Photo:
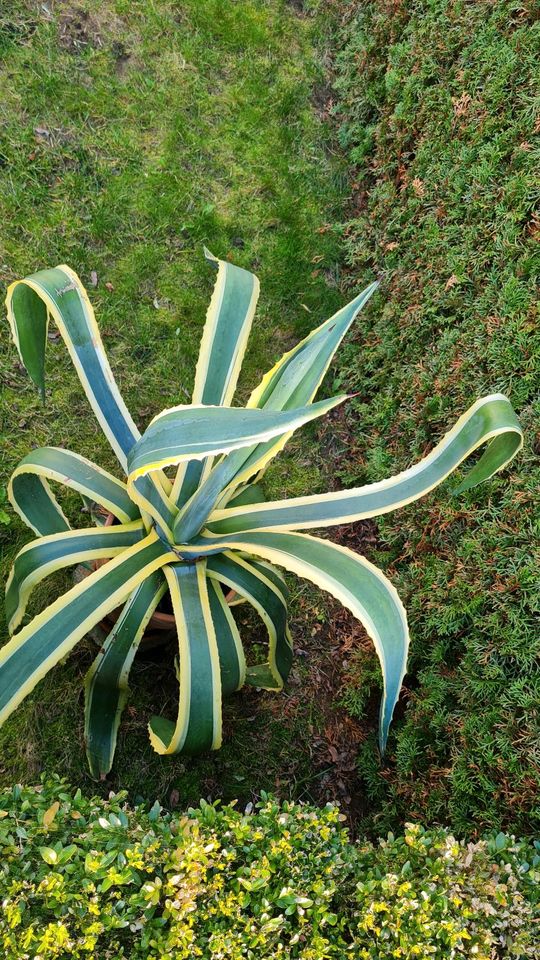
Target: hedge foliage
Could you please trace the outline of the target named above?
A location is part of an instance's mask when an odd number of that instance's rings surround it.
[[[540,27],[538,0],[493,0],[482,4],[460,0],[357,0],[345,4],[334,104],[342,145],[352,166],[353,196],[350,219],[341,227],[355,284],[375,274],[382,279],[381,294],[340,356],[340,381],[359,393],[352,422],[353,440],[342,482],[360,484],[394,474],[425,454],[476,397],[499,390],[509,395],[526,431],[526,449],[510,468],[483,488],[460,497],[451,497],[452,482],[432,496],[378,522],[382,553],[372,558],[389,572],[408,610],[412,638],[410,668],[385,767],[381,768],[372,737],[361,746],[360,761],[371,830],[384,831],[405,818],[444,822],[464,836],[483,828],[537,834],[540,826],[540,656],[539,459],[540,330],[537,291],[540,268],[539,171],[539,107],[537,82]],[[367,722],[380,681],[372,653],[360,651],[350,666],[345,700],[352,714]]]
[[[534,957],[535,953],[540,872],[540,849],[501,834],[493,839],[465,845],[440,828],[429,832],[410,823],[402,836],[371,844],[351,845],[338,808],[280,804],[267,797],[251,812],[204,803],[182,816],[170,816],[156,804],[150,809],[127,807],[124,794],[112,794],[108,801],[86,798],[58,778],[36,787],[18,787],[0,794],[0,945],[4,960],[45,960],[75,958],[150,960],[301,958],[307,960],[334,958],[455,958]]]

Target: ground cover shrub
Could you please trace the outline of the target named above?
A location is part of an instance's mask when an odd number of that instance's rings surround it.
[[[277,802],[266,795],[254,809],[241,810],[204,803],[180,817],[164,813],[157,803],[150,809],[128,807],[124,794],[112,794],[108,800],[86,798],[57,777],[37,787],[17,787],[0,793],[0,896],[3,906],[0,922],[0,942],[5,960],[73,958],[179,960],[195,957],[262,960],[277,957],[307,960],[384,957],[492,960],[496,957],[534,957],[538,916],[540,847],[502,834],[471,844],[461,843],[443,829],[426,830],[410,823],[403,834],[377,843],[350,844],[338,809]]]
[[[435,429],[480,390],[507,391],[530,438],[520,470],[512,472],[507,488],[495,482],[481,508],[474,493],[461,500],[432,498],[378,522],[380,550],[407,605],[414,642],[407,684],[406,708],[390,741],[388,766],[381,770],[373,760],[373,737],[360,747],[360,766],[371,826],[379,831],[412,814],[451,823],[460,833],[511,824],[518,832],[537,831],[540,820],[540,639],[538,470],[540,362],[537,287],[540,259],[538,252],[538,101],[536,84],[540,35],[537,3],[498,2],[473,4],[452,0],[407,0],[399,4],[375,2],[341,4],[344,14],[334,107],[354,186],[350,218],[341,228],[352,276],[371,268],[380,278],[384,306],[371,309],[357,335],[342,351],[338,376],[359,393],[349,423],[358,443],[340,480],[352,483],[372,481],[409,462],[432,442]],[[378,682],[369,653],[361,651],[349,664],[345,700],[350,711],[364,723]]]

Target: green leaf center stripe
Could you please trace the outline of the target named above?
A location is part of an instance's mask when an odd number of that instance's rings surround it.
[[[70,651],[73,647],[99,620],[122,602],[141,581],[168,562],[177,558],[165,549],[155,534],[152,533],[141,542],[125,550],[49,606],[16,634],[0,651],[0,723],[2,723],[51,668]]]
[[[39,468],[35,470],[22,468],[13,474],[8,485],[8,498],[13,508],[26,525],[38,535],[46,535],[69,531],[71,526],[54,495],[48,483],[40,474]]]
[[[269,637],[269,654],[267,663],[247,668],[246,673],[246,681],[266,689],[281,689],[289,674],[292,663],[292,646],[287,624],[287,608],[284,594],[267,569],[250,560],[225,550],[222,554],[209,557],[207,563],[207,574],[233,589],[252,604],[259,614],[267,629]]]
[[[190,754],[218,748],[221,744],[221,679],[219,655],[208,595],[205,561],[194,564],[174,563],[166,567],[164,571],[169,585],[177,626],[179,649],[178,679],[179,683],[179,698],[177,719],[175,723],[163,717],[153,717],[149,724],[149,734],[152,745],[159,754],[171,754],[181,752]]]
[[[216,510],[210,517],[207,530],[218,536],[245,530],[286,528],[295,530],[349,522],[377,516],[406,505],[426,494],[443,481],[480,446],[489,441],[489,446],[462,485],[462,489],[482,481],[504,467],[513,457],[522,444],[522,430],[509,402],[503,395],[491,395],[475,403],[461,418],[429,455],[415,465],[391,478],[351,490],[325,494]]]
[[[385,748],[390,722],[406,668],[409,639],[406,612],[395,589],[382,572],[364,558],[345,548],[306,534],[262,531],[237,536],[224,537],[221,542],[221,549],[248,551],[311,581],[329,592],[361,621],[373,642],[381,664],[384,683],[384,692],[380,715],[380,750]],[[221,555],[208,559],[209,568],[219,563]]]
[[[139,510],[129,497],[126,484],[85,458],[64,448],[46,447],[34,450],[21,461],[12,475],[8,489],[8,496],[14,508],[28,526],[39,534],[47,534],[69,529],[69,524],[46,481],[50,480],[77,491],[108,510],[123,523],[138,518]]]
[[[162,573],[157,570],[135,589],[126,602],[121,614],[96,657],[86,677],[85,684],[85,744],[90,770],[95,779],[100,779],[110,771],[113,761],[121,715],[128,697],[128,680],[130,670],[145,629],[154,611],[167,589],[167,585]]]
[[[284,606],[286,606],[289,598],[289,591],[284,576],[280,570],[275,567],[269,562],[260,559],[256,559],[252,556],[244,555],[243,559],[247,560],[252,568],[254,568],[263,576],[269,579],[274,586],[276,590],[281,596]]]
[[[217,278],[207,314],[197,365],[192,403],[210,405],[229,406],[233,398],[255,311],[259,292],[259,280],[252,274],[226,261],[216,259],[206,248],[205,255],[208,261],[217,268]],[[176,504],[185,503],[194,492],[203,477],[208,473],[212,462],[210,458],[202,463],[197,461],[179,465],[171,496]]]
[[[5,606],[9,632],[13,632],[22,620],[31,592],[36,585],[52,573],[67,566],[115,556],[140,541],[144,535],[143,525],[141,520],[124,525],[95,528],[65,532],[44,537],[23,547],[16,557],[7,582]]]

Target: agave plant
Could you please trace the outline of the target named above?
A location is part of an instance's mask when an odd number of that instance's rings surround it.
[[[512,459],[522,444],[521,428],[508,400],[498,393],[476,401],[427,457],[398,475],[361,488],[267,503],[258,484],[267,464],[283,447],[295,429],[341,404],[345,396],[313,402],[336,350],[357,314],[378,286],[374,283],[290,351],[265,375],[243,409],[231,405],[258,297],[258,281],[252,273],[205,253],[218,275],[204,328],[191,405],[177,405],[158,414],[141,436],[121,397],[110,369],[89,299],[77,275],[65,265],[42,271],[9,286],[7,305],[12,334],[24,365],[44,397],[44,362],[49,318],[53,318],[64,340],[92,408],[125,473],[126,483],[77,454],[56,446],[33,450],[16,468],[8,488],[11,505],[38,537],[17,554],[6,588],[6,610],[11,634],[20,626],[32,588],[52,572],[73,564],[108,559],[20,629],[0,652],[0,722],[4,721],[36,685],[106,614],[123,604],[120,615],[86,677],[85,734],[90,770],[96,778],[111,769],[130,668],[148,621],[167,590],[170,594],[177,628],[179,701],[176,719],[153,717],[149,724],[150,741],[159,754],[194,753],[220,747],[222,697],[249,683],[268,690],[282,689],[291,667],[292,647],[287,622],[287,587],[276,565],[306,578],[335,596],[361,621],[374,644],[382,669],[384,689],[380,713],[380,747],[383,751],[406,667],[409,637],[405,610],[393,586],[376,566],[348,549],[300,531],[375,517],[414,501],[438,485],[482,443],[488,446],[459,489],[464,490],[492,476]],[[248,666],[224,586],[255,607],[269,632],[266,662]],[[69,487],[113,514],[117,523],[73,530],[52,491],[49,480]],[[163,470],[176,467],[174,481]]]

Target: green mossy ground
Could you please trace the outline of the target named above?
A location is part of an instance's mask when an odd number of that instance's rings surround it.
[[[346,185],[338,164],[327,148],[327,130],[312,101],[312,90],[323,78],[313,42],[317,24],[284,2],[122,2],[39,5],[8,0],[0,14],[0,124],[0,263],[4,283],[44,267],[67,261],[88,286],[115,375],[138,425],[142,428],[158,410],[189,399],[201,332],[214,277],[203,259],[203,245],[260,275],[262,294],[242,380],[242,397],[286,349],[343,303],[339,285],[338,244],[328,224],[335,222]],[[305,793],[316,774],[310,741],[317,723],[316,701],[291,707],[295,687],[280,698],[248,691],[226,706],[224,750],[208,760],[159,759],[148,744],[146,722],[154,712],[175,713],[176,684],[171,649],[160,656],[139,660],[132,674],[133,695],[122,729],[113,777],[102,789],[123,785],[135,796],[171,798],[183,805],[202,796],[247,797],[265,786],[287,796]],[[114,458],[96,425],[61,340],[50,340],[47,361],[47,402],[43,408],[18,361],[4,325],[1,358],[2,486],[19,459],[34,445],[65,445],[114,470]],[[0,731],[0,783],[34,780],[40,770],[60,773],[89,790],[82,739],[82,681],[95,651],[88,640],[44,680]],[[309,429],[269,475],[269,487],[294,494],[321,488],[323,467],[312,453],[314,432]],[[16,520],[1,528],[1,583],[18,548],[29,538],[26,529]],[[300,642],[310,616],[325,618],[316,596],[298,588],[295,604],[296,635]],[[44,603],[70,581],[61,577],[41,588],[36,601]],[[299,688],[307,670],[301,658],[293,676]]]
[[[336,84],[336,118],[341,127],[341,142],[353,166],[354,195],[351,216],[343,226],[346,255],[355,276],[373,270],[382,280],[381,295],[341,354],[340,376],[360,394],[354,402],[359,459],[349,456],[343,483],[363,483],[396,472],[427,452],[477,396],[505,391],[519,413],[527,437],[524,451],[501,476],[461,497],[452,498],[453,480],[420,502],[377,524],[384,547],[377,560],[390,574],[408,609],[412,637],[411,660],[400,716],[392,732],[387,766],[379,768],[372,735],[361,749],[360,768],[370,811],[369,825],[381,832],[405,816],[448,822],[462,835],[487,826],[537,832],[540,824],[540,583],[538,490],[540,351],[537,292],[540,269],[538,204],[540,7],[534,2],[465,3],[460,0],[406,0],[402,3],[348,3]],[[363,724],[368,695],[380,685],[373,658],[362,652],[351,666],[345,703]]]

